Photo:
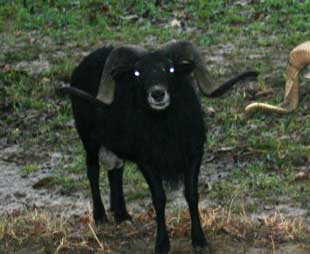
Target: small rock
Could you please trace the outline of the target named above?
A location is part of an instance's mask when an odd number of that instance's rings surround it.
[[[48,176],[50,177],[46,177],[41,179],[32,185],[32,188],[35,189],[39,189],[44,187],[51,183],[55,178],[56,177]]]
[[[273,208],[273,206],[267,205],[265,205],[264,208],[266,210],[272,210]]]
[[[175,18],[170,22],[170,26],[173,27],[181,27],[181,22]]]
[[[131,20],[129,21],[133,20],[137,20],[139,17],[139,16],[134,14],[134,15],[123,16],[119,17],[123,20]]]
[[[207,107],[207,113],[212,115],[216,113],[216,110],[212,107]]]
[[[6,72],[10,72],[12,69],[10,65],[9,64],[5,64],[3,68],[3,71]]]
[[[15,192],[13,195],[17,198],[19,199],[24,198],[27,196],[25,193],[19,192]]]
[[[310,171],[302,171],[298,172],[295,176],[295,179],[293,180],[298,181],[309,180],[310,178]]]

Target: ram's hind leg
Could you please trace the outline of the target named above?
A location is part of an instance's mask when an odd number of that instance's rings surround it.
[[[184,181],[185,181],[185,197],[189,208],[191,220],[191,228],[192,244],[194,248],[202,248],[207,246],[207,242],[204,235],[201,225],[200,218],[199,219],[198,198],[198,180],[200,165],[200,160],[195,162],[190,170],[186,173]]]
[[[98,151],[99,149],[94,148],[92,149],[88,149],[86,150],[87,154],[86,160],[87,166],[87,174],[90,184],[92,194],[93,206],[93,216],[96,224],[100,224],[108,221],[103,203],[101,198],[99,184],[99,175],[100,177],[99,171],[100,167],[99,166],[98,155]]]
[[[110,200],[111,210],[114,215],[115,221],[119,223],[126,220],[131,220],[131,216],[128,213],[126,208],[124,196],[123,191],[123,175],[124,161],[112,152],[107,149],[103,146],[101,146],[99,154],[100,160],[103,164],[105,168],[108,172],[108,176],[110,188]]]
[[[101,198],[99,186],[99,160],[98,153],[101,146],[92,137],[93,133],[92,120],[93,120],[89,112],[93,112],[94,110],[90,104],[81,100],[77,98],[72,97],[72,105],[76,128],[83,144],[84,148],[86,152],[86,157],[87,175],[90,183],[93,205],[93,215],[96,225],[107,221],[107,217],[105,211]]]

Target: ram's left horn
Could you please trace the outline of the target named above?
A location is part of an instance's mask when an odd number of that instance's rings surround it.
[[[281,113],[286,113],[293,112],[297,107],[299,99],[299,82],[298,77],[299,73],[306,65],[310,64],[310,40],[299,45],[293,49],[290,53],[287,66],[286,80],[284,100],[279,106],[276,106],[265,103],[258,103],[256,102],[248,105],[245,109],[246,113],[249,113],[260,109],[266,111]]]

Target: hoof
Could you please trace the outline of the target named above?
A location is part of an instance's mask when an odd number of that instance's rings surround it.
[[[132,217],[126,212],[122,213],[119,214],[115,213],[114,214],[114,218],[116,223],[120,223],[126,221],[132,221]]]
[[[192,244],[194,249],[198,249],[203,248],[201,249],[208,247],[207,241],[206,240],[204,236],[202,234],[202,236],[196,239],[192,240]]]
[[[210,254],[211,252],[209,246],[206,241],[205,238],[200,239],[199,241],[193,242],[193,247],[194,253],[201,254]]]
[[[161,251],[157,250],[156,252],[155,250],[155,254],[169,254],[169,250],[163,250]]]
[[[211,254],[211,250],[210,250],[209,246],[204,246],[206,247],[194,247],[193,250],[195,254]]]
[[[108,223],[108,219],[107,216],[102,216],[98,217],[94,217],[94,219],[96,226],[97,226]]]
[[[155,253],[158,254],[168,254],[170,250],[170,245],[168,237],[167,239],[166,239],[160,244],[156,244],[155,249]]]

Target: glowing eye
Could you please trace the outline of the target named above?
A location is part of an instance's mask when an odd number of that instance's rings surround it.
[[[135,76],[138,77],[140,76],[140,72],[136,70],[134,73]]]
[[[175,70],[174,67],[170,67],[169,70],[170,73],[174,73]]]

